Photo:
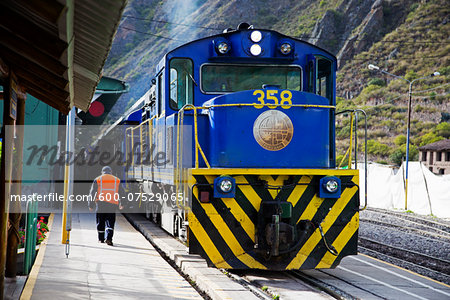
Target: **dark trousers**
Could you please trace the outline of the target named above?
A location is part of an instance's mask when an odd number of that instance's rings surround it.
[[[98,235],[98,239],[101,241],[105,240],[105,232],[106,234],[106,240],[108,240],[112,241],[113,236],[114,232],[114,227],[116,218],[116,214],[114,213],[101,213],[97,212],[96,214],[96,218]]]

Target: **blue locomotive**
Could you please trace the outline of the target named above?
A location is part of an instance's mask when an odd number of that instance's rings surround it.
[[[151,88],[146,95],[140,124],[126,129],[125,150],[133,157],[126,170],[127,182],[134,182],[142,196],[141,207],[168,232],[179,237],[188,244],[190,253],[200,254],[214,267],[230,269],[246,269],[251,268],[276,270],[326,268],[334,268],[344,256],[356,254],[359,222],[359,170],[336,169],[335,138],[335,104],[336,58],[328,52],[309,43],[269,30],[260,30],[243,23],[236,29],[185,44],[167,53],[157,66]]]

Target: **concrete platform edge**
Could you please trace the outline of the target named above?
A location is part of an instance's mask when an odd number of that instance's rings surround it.
[[[182,272],[195,282],[198,288],[213,300],[246,299],[246,300],[259,299],[255,294],[233,280],[224,274],[220,270],[207,266],[206,260],[197,255],[190,255],[186,246],[174,239],[163,230],[150,221],[146,220],[143,216],[132,214],[123,214],[128,221],[143,234],[152,245],[163,253],[175,264],[179,267]]]

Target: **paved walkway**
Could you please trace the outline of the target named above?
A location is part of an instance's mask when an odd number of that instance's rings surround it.
[[[45,251],[43,260],[37,274],[37,280],[32,273],[22,296],[26,295],[26,290],[30,291],[34,278],[36,279],[32,292],[31,299],[49,299],[53,300],[62,299],[196,299],[202,298],[189,284],[186,280],[165,261],[144,237],[131,226],[121,214],[117,215],[116,227],[113,247],[97,242],[97,234],[95,228],[95,214],[73,214],[73,229],[71,233],[71,243],[69,259],[65,255],[65,245],[61,244],[61,215],[55,215],[49,239]]]

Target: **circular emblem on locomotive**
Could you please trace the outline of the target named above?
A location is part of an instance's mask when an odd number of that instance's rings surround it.
[[[293,135],[293,125],[289,117],[284,113],[280,111],[276,110],[268,110],[259,115],[254,124],[253,129],[253,133],[256,140],[260,146],[267,150],[272,151],[276,151],[280,150],[284,148],[289,144],[292,139]]]

